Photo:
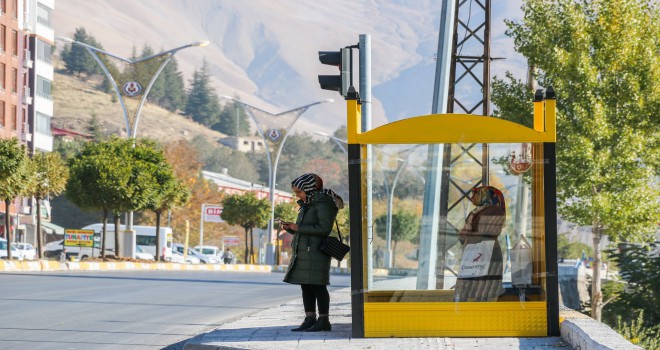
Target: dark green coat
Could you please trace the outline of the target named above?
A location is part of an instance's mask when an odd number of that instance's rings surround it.
[[[321,192],[314,192],[310,197],[309,203],[297,202],[301,206],[296,223],[298,227],[298,232],[288,231],[294,234],[292,242],[292,257],[283,281],[292,284],[306,284],[329,285],[329,274],[331,257],[318,250],[319,244],[331,233],[336,217],[338,209],[332,197]]]

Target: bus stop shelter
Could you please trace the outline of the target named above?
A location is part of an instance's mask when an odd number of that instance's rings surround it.
[[[533,125],[525,126],[499,118],[461,114],[443,114],[419,116],[393,122],[361,133],[361,109],[358,99],[347,99],[347,123],[350,211],[352,333],[354,337],[538,337],[559,335],[556,211],[556,99],[551,87],[544,92],[537,91],[533,104]],[[459,239],[458,232],[474,208],[467,200],[474,189],[485,184],[500,191],[505,212],[501,234],[497,236],[493,255],[501,256],[501,276],[487,288],[496,288],[487,299],[461,298],[456,289],[459,279],[464,279],[461,260],[466,248]],[[417,175],[405,194],[391,198],[396,192],[384,193],[375,176],[379,164],[391,171],[404,161]],[[374,266],[374,251],[381,248],[384,239],[395,241],[392,264]],[[400,211],[417,219],[416,233],[400,240],[402,225],[391,225]],[[453,157],[466,156],[464,161],[443,164],[442,151],[451,148]],[[458,203],[451,215],[440,216],[435,206],[452,205]],[[383,238],[378,227],[386,216],[389,233]],[[453,184],[444,196],[440,192],[442,181]],[[477,150],[485,157],[470,157],[466,154]],[[393,198],[394,205],[384,205]]]

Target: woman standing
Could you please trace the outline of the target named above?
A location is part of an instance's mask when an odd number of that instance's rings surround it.
[[[295,223],[287,222],[281,222],[282,227],[288,232],[294,234],[292,242],[292,256],[283,282],[301,285],[303,302],[306,317],[300,326],[291,330],[308,332],[331,331],[331,325],[329,321],[329,310],[330,298],[327,288],[329,281],[331,257],[320,251],[318,247],[325,238],[331,233],[338,210],[343,208],[343,200],[331,190],[323,188],[323,181],[318,175],[309,173],[301,176],[292,181],[292,190],[297,198],[300,209]],[[317,304],[318,306],[318,320],[316,316]]]
[[[464,228],[458,233],[460,242],[464,247],[470,244],[477,244],[481,242],[492,242],[493,249],[486,274],[482,277],[464,278],[458,278],[455,288],[454,301],[495,301],[504,291],[502,284],[503,264],[502,252],[498,240],[506,220],[505,202],[501,191],[491,186],[482,186],[472,189],[471,202],[477,207],[466,217]]]

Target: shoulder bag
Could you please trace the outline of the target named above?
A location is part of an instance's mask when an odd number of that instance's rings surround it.
[[[342,237],[337,222],[336,222],[337,231],[339,238],[329,236],[324,239],[318,247],[319,250],[335,259],[339,261],[343,260],[346,255],[350,250],[350,246],[342,242]]]

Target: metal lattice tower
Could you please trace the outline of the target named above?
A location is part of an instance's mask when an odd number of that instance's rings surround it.
[[[454,24],[449,91],[447,113],[490,115],[490,63],[492,59],[490,55],[490,0],[456,0],[457,4],[454,16]],[[440,238],[438,242],[438,263],[437,272],[440,276],[444,275],[445,264],[447,253],[458,241],[457,232],[467,214],[469,206],[468,194],[472,188],[489,184],[488,144],[455,144],[444,146],[443,163],[440,204]],[[435,283],[438,289],[444,289],[444,278],[438,278]]]

